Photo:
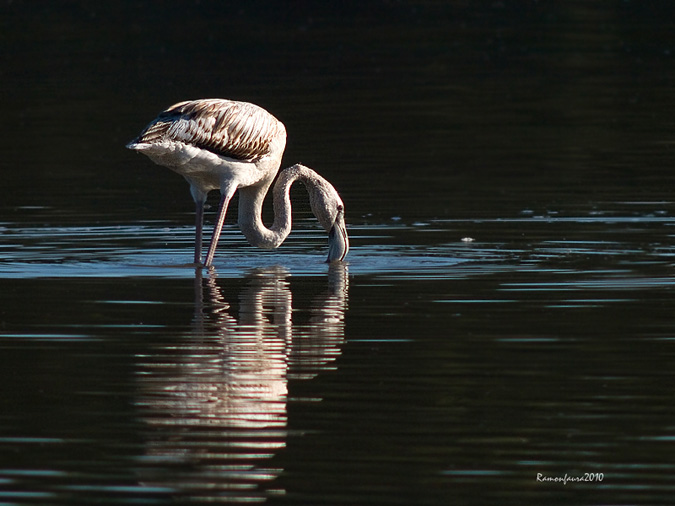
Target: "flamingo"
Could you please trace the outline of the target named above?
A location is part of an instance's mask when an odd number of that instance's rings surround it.
[[[338,193],[330,183],[313,170],[301,164],[296,164],[281,171],[273,188],[274,221],[269,229],[263,224],[261,216],[264,199],[279,169],[286,142],[286,129],[282,122],[264,109],[251,103],[221,99],[201,99],[176,103],[161,113],[126,147],[144,154],[157,164],[168,168],[183,176],[188,181],[195,204],[195,242],[194,261],[197,266],[211,267],[229,203],[235,192],[239,191],[238,224],[250,244],[263,248],[277,248],[291,232],[291,212],[290,187],[296,181],[302,182],[308,191],[311,211],[329,235],[328,262],[342,261],[349,250],[349,242],[344,219],[344,205]],[[220,189],[221,197],[216,222],[205,260],[202,265],[202,244],[204,209],[208,191]]]

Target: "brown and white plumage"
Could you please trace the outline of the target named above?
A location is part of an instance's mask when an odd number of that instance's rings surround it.
[[[265,110],[253,104],[219,99],[206,99],[177,103],[161,113],[141,134],[134,142],[153,144],[169,141],[178,141],[211,151],[216,154],[244,161],[255,161],[269,154],[273,148],[272,139],[283,138],[285,143],[285,129],[283,124]]]
[[[229,202],[234,193],[239,190],[239,225],[249,241],[254,245],[265,248],[277,248],[290,233],[291,219],[289,190],[294,181],[300,180],[308,190],[312,209],[318,220],[329,233],[329,262],[343,259],[349,248],[341,199],[331,184],[312,170],[301,165],[295,165],[283,171],[273,189],[275,219],[271,228],[265,227],[261,220],[262,206],[266,194],[279,169],[286,141],[285,126],[267,111],[253,104],[222,99],[204,99],[177,103],[161,113],[126,147],[143,153],[156,163],[167,167],[184,176],[189,183],[196,207],[195,263],[201,264],[201,252],[203,213],[207,194],[210,190],[221,189],[221,201],[216,224],[204,265],[209,266],[212,261]]]

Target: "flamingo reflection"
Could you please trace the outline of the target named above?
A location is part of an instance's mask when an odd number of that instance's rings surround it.
[[[202,278],[200,269],[195,280],[195,317],[190,332],[159,347],[150,354],[139,357],[137,405],[142,419],[149,429],[141,480],[148,485],[170,487],[179,495],[204,499],[262,501],[271,494],[283,492],[272,488],[271,483],[282,471],[270,461],[286,444],[288,381],[311,379],[330,366],[340,354],[344,338],[344,315],[347,305],[348,280],[346,265],[339,263],[329,265],[328,287],[315,296],[304,319],[301,308],[293,308],[289,273],[281,267],[254,270],[248,275],[236,301],[229,303],[222,294],[213,269],[207,278]],[[295,315],[304,323],[292,323]],[[311,278],[299,278],[300,283]]]

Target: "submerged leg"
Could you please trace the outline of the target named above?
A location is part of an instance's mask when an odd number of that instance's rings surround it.
[[[235,189],[221,193],[221,199],[217,219],[207,254],[204,264],[205,268],[211,265],[224,222],[229,202],[234,193]]]

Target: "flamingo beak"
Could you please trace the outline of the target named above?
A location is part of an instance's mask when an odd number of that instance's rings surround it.
[[[342,261],[349,251],[349,240],[347,232],[342,209],[340,209],[334,222],[329,232],[329,245],[327,263]]]

